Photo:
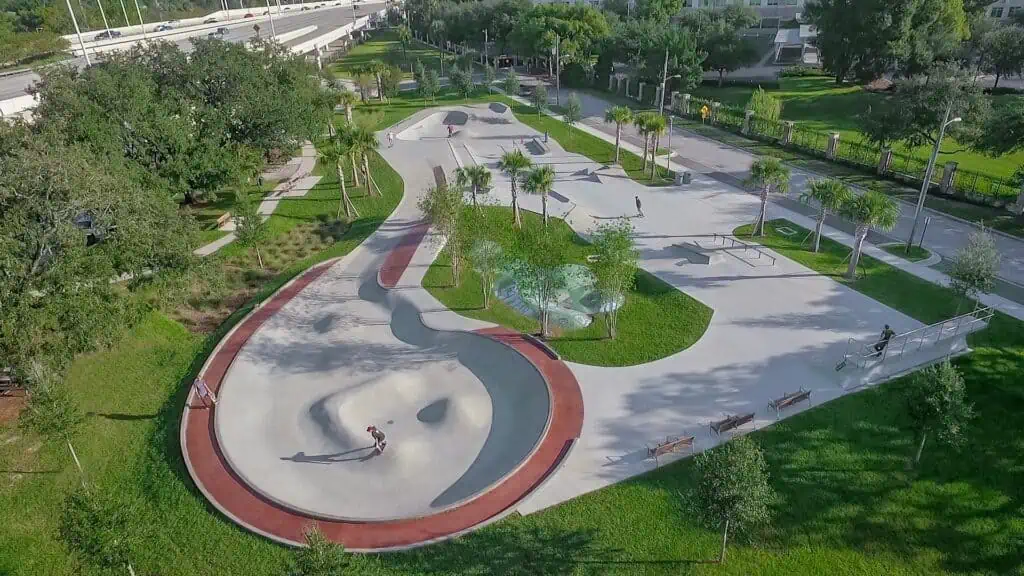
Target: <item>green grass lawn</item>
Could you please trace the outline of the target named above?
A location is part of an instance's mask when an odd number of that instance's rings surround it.
[[[783,101],[782,119],[794,121],[805,127],[826,132],[839,132],[841,141],[861,142],[858,119],[873,103],[880,102],[883,96],[865,91],[858,85],[836,85],[833,79],[826,77],[802,77],[798,78],[780,78],[781,88],[768,90]],[[943,144],[943,153],[939,158],[940,165],[950,161],[958,161],[960,168],[984,173],[1003,178],[1009,178],[1018,167],[1024,164],[1024,152],[993,158],[973,152],[959,150],[962,146],[949,137]],[[728,86],[721,88],[704,85],[694,89],[694,96],[720,101],[724,104],[744,107],[755,87]],[[896,148],[898,152],[910,153],[926,162],[931,151],[930,147],[910,150]],[[992,97],[993,104],[1002,104],[1015,100],[1024,100],[1022,96],[1005,95]]]
[[[880,248],[889,253],[912,262],[917,262],[928,259],[931,255],[929,251],[919,246],[912,246],[908,255],[904,244],[900,244],[898,245],[888,245],[880,246]]]
[[[373,32],[371,39],[354,47],[339,61],[331,65],[334,72],[342,77],[350,78],[354,76],[354,70],[376,59],[401,68],[405,79],[410,79],[414,76],[411,71],[418,59],[426,69],[441,70],[441,53],[436,49],[415,39],[411,40],[408,48],[404,51],[395,29],[383,29]],[[455,56],[450,53],[444,53],[446,71],[451,63],[455,62]]]
[[[555,334],[548,342],[566,360],[579,363],[604,366],[625,366],[653,361],[686,349],[698,340],[706,330],[712,315],[711,309],[641,269],[637,274],[635,288],[627,294],[625,303],[618,315],[617,339],[608,339],[605,319],[600,315],[589,327]],[[463,315],[500,324],[520,331],[532,333],[540,332],[539,322],[527,317],[492,296],[489,309],[484,309],[480,278],[469,266],[462,267],[459,287],[453,287],[449,256],[445,250],[429,268],[422,283],[428,291],[448,307]],[[515,239],[511,208],[488,206],[483,208],[484,223],[476,229],[486,231],[486,238],[499,243],[508,251],[512,249]],[[567,263],[586,264],[586,256],[592,252],[564,220],[550,218],[549,226],[567,249]],[[522,211],[523,225],[526,230],[538,230],[543,226],[541,216],[532,212]]]

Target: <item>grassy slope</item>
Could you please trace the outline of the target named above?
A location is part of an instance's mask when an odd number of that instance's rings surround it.
[[[662,358],[687,348],[697,341],[707,328],[713,312],[709,308],[646,272],[639,271],[636,286],[627,296],[626,303],[619,313],[618,336],[614,341],[606,338],[607,328],[603,317],[599,317],[587,328],[562,333],[548,341],[566,361],[605,366],[622,366],[638,364]],[[430,267],[424,279],[424,286],[445,305],[463,315],[493,322],[526,332],[539,332],[539,322],[522,315],[496,298],[492,298],[488,309],[484,309],[479,274],[463,266],[459,287],[452,286],[450,259],[445,251]],[[511,209],[506,207],[485,207],[484,212],[488,238],[511,250],[514,239]],[[550,218],[549,225],[567,247],[567,263],[585,264],[590,251],[587,246],[563,220]],[[528,229],[539,229],[542,225],[541,217],[535,213],[523,211],[523,226]]]
[[[824,77],[809,77],[805,78],[782,78],[780,89],[770,91],[783,100],[783,119],[795,121],[805,127],[828,132],[840,132],[842,140],[861,142],[858,126],[858,118],[873,103],[881,100],[882,96],[864,91],[860,86],[836,85],[832,79]],[[955,152],[962,147],[952,139],[946,139],[943,145],[944,154],[939,157],[940,164],[949,161],[958,161],[960,168],[985,173],[1000,177],[1010,177],[1016,168],[1024,163],[1024,152],[993,158],[973,152]],[[693,91],[696,96],[713,99],[730,105],[745,106],[753,89],[749,87],[724,87],[700,86]],[[993,97],[994,103],[1002,104],[1024,97],[1008,95]],[[926,161],[931,152],[930,147],[913,150],[914,155]]]
[[[356,46],[341,60],[331,66],[340,77],[352,77],[354,69],[375,59],[382,60],[389,64],[399,66],[403,71],[403,78],[412,79],[410,68],[418,60],[423,63],[426,69],[434,69],[440,71],[440,63],[438,50],[414,38],[404,53],[395,30],[387,29],[374,32],[371,40]],[[445,53],[445,71],[450,63],[454,61],[454,55]]]

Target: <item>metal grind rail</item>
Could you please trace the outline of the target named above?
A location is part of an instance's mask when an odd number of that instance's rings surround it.
[[[727,245],[727,249],[738,248],[742,248],[745,253],[753,251],[757,254],[756,259],[759,259],[763,256],[771,260],[771,265],[774,266],[776,262],[776,258],[759,247],[755,245],[744,242],[733,237],[716,233],[713,233],[713,239],[716,245],[721,238],[723,247]]]
[[[859,368],[864,368],[870,363],[882,363],[891,358],[902,358],[907,352],[915,352],[927,346],[935,345],[940,342],[983,329],[987,326],[995,311],[992,307],[984,307],[943,321],[894,336],[886,343],[880,338],[867,343],[850,337],[844,358],[836,367],[837,372],[851,362]]]

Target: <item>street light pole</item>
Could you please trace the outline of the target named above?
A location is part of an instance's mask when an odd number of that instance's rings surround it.
[[[666,161],[666,172],[670,172],[670,160],[672,152],[671,146],[671,142],[673,127],[673,117],[670,113],[669,117],[668,140],[667,144]]]
[[[560,106],[560,36],[556,33],[555,51],[556,71],[555,69],[556,91],[556,106]]]
[[[124,0],[120,0],[120,6],[121,6],[125,21],[125,26],[127,27],[131,26],[124,3]]]
[[[105,16],[105,12],[102,6],[102,0],[96,0],[99,7],[104,26],[108,34],[108,38],[110,35],[110,28],[107,20]]]
[[[143,38],[145,41],[146,37],[144,22],[141,13],[141,11],[139,7],[138,0],[135,0],[135,5],[140,22],[140,27]]]
[[[953,101],[951,99],[947,105],[943,121],[926,169],[924,180],[920,191],[912,228],[906,244],[906,252],[909,253],[912,247],[913,240],[916,232],[923,209],[927,193],[930,186],[931,179],[943,137],[949,125],[963,121],[960,117],[949,118],[952,112]]]
[[[272,13],[272,9],[270,4],[270,0],[266,0],[266,4],[268,9],[267,14],[268,12],[269,21],[271,26],[272,36],[272,40],[276,41],[276,32]]]
[[[665,91],[667,83],[667,77],[669,54],[669,50],[666,46],[663,73],[663,79],[661,85],[659,107],[659,114],[663,114],[664,110]]]
[[[76,33],[79,40],[82,51],[86,62],[86,67],[91,66],[91,63],[87,53],[77,20],[70,3],[70,0],[66,0],[68,9],[71,16]]]

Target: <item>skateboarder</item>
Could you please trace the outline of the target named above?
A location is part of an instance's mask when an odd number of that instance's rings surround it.
[[[366,429],[371,435],[375,444],[375,448],[378,453],[382,453],[387,444],[385,434],[375,426],[371,425]]]
[[[881,356],[889,341],[896,333],[892,330],[887,323],[880,335],[880,340],[875,344],[874,348],[877,352],[876,356]]]
[[[448,138],[451,138],[454,132],[453,127],[450,123],[447,127]]]
[[[642,218],[644,215],[642,211],[642,208],[641,201],[638,196],[635,196],[635,203],[637,211],[637,215]]]
[[[393,147],[394,141],[394,134],[391,130],[387,132],[387,137],[389,145],[389,148]]]
[[[209,408],[211,403],[215,406],[217,404],[217,400],[213,392],[208,387],[204,379],[198,378],[197,377],[194,381],[193,385],[198,395],[202,401],[205,407]]]

